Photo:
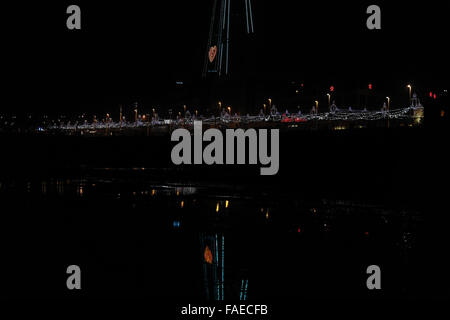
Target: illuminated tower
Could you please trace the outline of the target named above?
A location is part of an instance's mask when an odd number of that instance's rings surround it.
[[[231,15],[231,0],[213,0],[212,12],[210,26],[208,41],[206,51],[203,70],[203,76],[205,77],[210,73],[214,73],[219,77],[229,74],[230,66],[230,27],[231,23],[230,19]],[[253,10],[251,0],[240,0],[244,2],[242,6],[245,11],[245,29],[247,34],[254,34]]]

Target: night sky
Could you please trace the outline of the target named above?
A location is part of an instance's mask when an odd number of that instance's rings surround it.
[[[173,104],[201,104],[205,89],[209,84],[200,78],[208,35],[211,0],[194,1],[128,1],[81,1],[45,3],[27,2],[5,5],[2,11],[3,94],[0,112],[69,113],[74,111],[97,112],[114,109],[120,104],[128,105],[137,100],[144,106],[157,105],[163,108]],[[425,4],[404,1],[388,2],[376,2],[382,9],[382,30],[369,31],[366,27],[366,8],[373,2],[285,1],[254,1],[256,35],[250,39],[244,33],[243,1],[233,0],[232,5],[233,17],[231,39],[231,88],[247,87],[257,97],[254,103],[259,103],[258,98],[270,94],[282,101],[284,89],[291,81],[303,82],[309,86],[311,95],[320,95],[332,84],[343,91],[352,92],[372,82],[384,93],[405,97],[404,86],[411,82],[423,96],[431,88],[444,89],[449,83],[443,76],[448,74],[448,25],[446,16],[450,7],[449,2],[429,1]],[[66,7],[71,4],[79,4],[82,11],[82,31],[69,31],[66,27]],[[175,89],[175,81],[184,81],[185,89],[181,94]]]

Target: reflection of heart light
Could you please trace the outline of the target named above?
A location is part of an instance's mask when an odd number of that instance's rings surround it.
[[[217,53],[217,48],[218,47],[214,46],[210,48],[209,53],[209,58],[210,62],[213,62]]]
[[[207,245],[205,248],[204,254],[204,258],[207,263],[212,264],[213,260],[212,252],[211,251]]]

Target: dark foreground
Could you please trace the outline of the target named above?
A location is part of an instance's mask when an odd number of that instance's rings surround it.
[[[448,298],[446,249],[447,219],[441,206],[442,194],[430,182],[429,174],[439,172],[439,165],[430,169],[427,160],[430,148],[424,129],[415,129],[282,133],[279,175],[272,177],[260,177],[258,166],[214,167],[176,167],[170,164],[170,144],[167,136],[151,138],[139,137],[92,138],[70,137],[36,137],[3,139],[4,153],[0,190],[1,210],[2,283],[0,293],[2,297],[125,297],[129,298],[168,297],[189,301],[224,299],[238,300],[242,295],[242,288],[247,287],[246,300],[261,300],[279,297],[304,298]],[[80,265],[83,273],[83,290],[77,293],[66,290],[66,267],[72,264]],[[374,263],[382,268],[382,291],[374,292],[366,289],[366,267]],[[208,248],[213,256],[209,262]]]

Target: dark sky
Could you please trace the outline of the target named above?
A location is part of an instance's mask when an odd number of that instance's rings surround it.
[[[175,80],[184,80],[188,91],[187,100],[195,100],[202,90],[201,72],[207,39],[211,0],[191,1],[134,1],[59,1],[54,3],[29,1],[3,6],[1,23],[3,60],[2,73],[4,93],[0,112],[24,110],[35,112],[84,110],[96,112],[135,101],[162,104],[173,99],[173,89]],[[388,91],[410,82],[424,89],[449,85],[442,75],[448,75],[448,14],[450,7],[449,2],[433,1],[417,3],[406,1],[377,1],[382,10],[382,30],[370,31],[364,26],[367,16],[365,9],[373,2],[311,1],[254,1],[256,37],[249,40],[244,34],[243,1],[232,0],[233,22],[231,50],[232,81],[255,82],[258,90],[276,91],[277,87],[291,80],[305,81],[319,88],[335,82],[353,90],[372,80]],[[66,7],[71,4],[79,4],[82,11],[82,31],[70,31],[66,29]]]

